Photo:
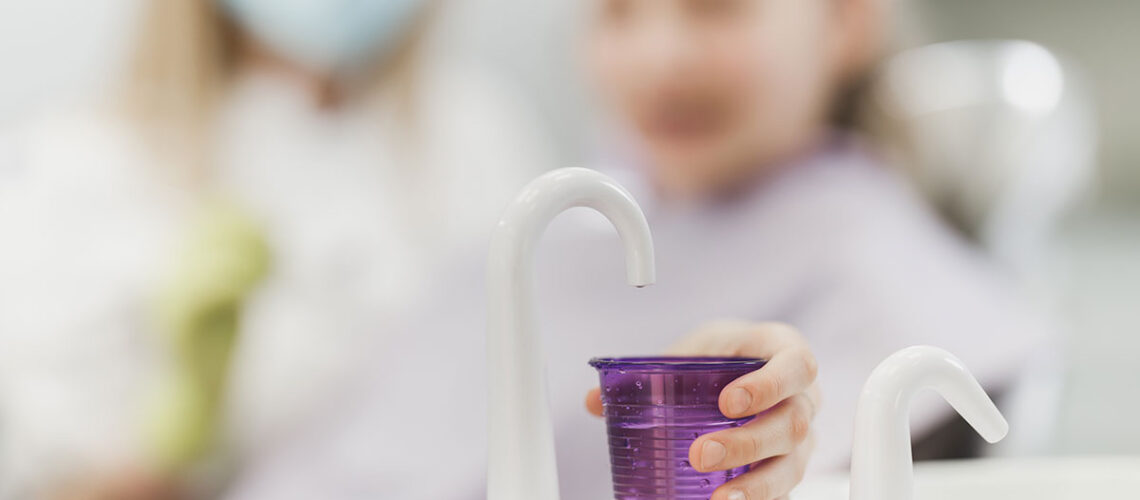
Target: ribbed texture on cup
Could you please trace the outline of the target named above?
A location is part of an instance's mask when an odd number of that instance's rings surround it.
[[[720,413],[717,402],[721,388],[736,378],[758,368],[758,366],[739,366],[723,367],[711,365],[696,371],[690,367],[642,369],[636,367],[595,365],[599,370],[608,438],[615,499],[708,499],[717,487],[748,470],[747,466],[725,471],[702,473],[695,470],[688,461],[690,446],[697,437],[704,434],[741,425],[749,419],[728,419]]]
[[[615,499],[708,499],[716,487],[746,471],[747,467],[710,473],[701,473],[692,468],[688,460],[689,449],[696,436],[739,425],[743,422],[727,419],[714,407],[668,408],[652,405],[631,405],[610,405],[605,408]]]

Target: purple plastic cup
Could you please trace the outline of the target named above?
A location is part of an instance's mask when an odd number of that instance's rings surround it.
[[[718,404],[719,392],[730,382],[763,366],[766,361],[753,358],[633,357],[629,358],[594,358],[588,363],[598,370],[608,438],[615,499],[708,499],[717,487],[748,470],[748,466],[703,474],[692,467],[688,460],[690,444],[700,435],[741,425],[752,418],[730,419],[721,414]]]

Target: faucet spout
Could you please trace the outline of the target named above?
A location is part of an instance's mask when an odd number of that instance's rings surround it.
[[[851,475],[851,500],[910,500],[913,496],[913,471],[908,412],[913,395],[923,389],[933,389],[951,404],[983,438],[992,443],[1004,438],[1009,428],[1005,419],[977,381],[956,357],[941,349],[925,346],[906,348],[887,358],[872,373],[865,385],[857,408]]]
[[[624,244],[629,284],[640,287],[652,284],[655,279],[654,253],[651,235],[644,215],[630,194],[610,177],[586,168],[566,168],[549,172],[529,184],[506,210],[492,237],[488,265],[488,326],[487,337],[489,380],[489,447],[487,489],[487,500],[558,500],[558,492],[553,433],[544,378],[542,355],[532,304],[532,264],[534,247],[547,226],[557,215],[572,207],[590,207],[604,215],[616,228]]]

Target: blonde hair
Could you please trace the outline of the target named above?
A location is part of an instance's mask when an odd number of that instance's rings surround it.
[[[159,157],[178,160],[178,172],[200,182],[205,173],[204,166],[211,155],[205,151],[207,126],[233,72],[237,54],[237,31],[210,0],[153,0],[147,3],[142,16],[134,52],[131,56],[121,98],[126,114],[138,128],[146,144],[162,153]]]
[[[233,80],[239,65],[242,38],[241,31],[220,9],[214,0],[149,0],[144,10],[120,101],[131,122],[137,125],[146,144],[160,153],[157,157],[169,159],[172,172],[178,177],[196,184],[205,182],[210,177],[209,166],[213,161],[212,141],[208,134],[220,102]],[[414,116],[415,61],[419,41],[436,6],[433,2],[423,13],[401,42],[374,74],[377,84],[393,88],[397,95],[398,110],[411,129]]]

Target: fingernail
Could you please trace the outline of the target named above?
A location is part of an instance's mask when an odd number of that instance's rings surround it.
[[[724,445],[714,440],[709,440],[702,445],[701,460],[701,467],[707,470],[723,461],[726,455],[727,451]]]
[[[746,495],[742,491],[737,490],[730,492],[727,498],[729,500],[746,500]]]
[[[750,392],[742,388],[737,387],[732,389],[729,395],[728,402],[728,410],[734,415],[739,415],[748,411],[752,403],[752,396]]]

